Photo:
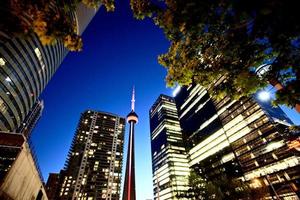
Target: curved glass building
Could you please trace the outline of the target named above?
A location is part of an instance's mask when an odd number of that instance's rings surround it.
[[[26,39],[18,38],[12,38],[0,31],[0,130],[7,132],[15,132],[22,124],[24,120],[31,110],[49,81],[62,62],[68,51],[63,45],[62,42],[58,42],[54,45],[43,46],[36,35],[32,35]],[[82,5],[79,5],[74,15],[74,19],[77,25],[77,32],[81,34],[97,11],[94,9],[89,9]]]

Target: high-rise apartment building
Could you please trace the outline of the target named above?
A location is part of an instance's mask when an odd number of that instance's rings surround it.
[[[182,193],[186,193],[188,189],[188,183],[189,167],[187,155],[183,142],[181,130],[180,126],[175,102],[173,98],[165,95],[160,95],[151,108],[149,113],[150,117],[151,145],[153,178],[154,200],[169,200],[176,199]]]
[[[19,129],[27,115],[36,103],[38,98],[58,68],[68,52],[60,40],[54,45],[43,46],[36,35],[33,34],[26,39],[20,38],[18,37],[12,38],[0,30],[0,131],[11,132],[15,132]],[[77,32],[81,34],[97,11],[96,9],[90,9],[80,4],[73,15],[75,21],[77,26]]]
[[[97,200],[101,199],[110,200],[119,200],[120,196],[120,189],[122,168],[123,148],[125,125],[125,119],[114,114],[104,112],[100,112],[88,110],[82,114],[70,149],[63,174],[61,186],[59,193],[59,199],[64,200]]]
[[[175,98],[178,110],[178,114],[184,139],[186,143],[191,167],[202,172],[208,179],[216,179],[219,175],[224,174],[232,178],[237,178],[247,182],[253,187],[264,187],[269,188],[269,197],[285,199],[296,199],[299,194],[300,180],[300,152],[289,146],[290,141],[288,126],[292,123],[286,116],[280,108],[274,108],[270,106],[270,102],[260,102],[254,98],[244,97],[237,101],[233,100],[228,97],[218,100],[209,94],[208,90],[199,85],[193,85],[181,89]]]

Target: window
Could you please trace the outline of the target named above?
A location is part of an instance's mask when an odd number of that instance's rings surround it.
[[[4,66],[6,62],[5,61],[3,58],[0,58],[0,66]]]
[[[40,189],[38,194],[36,198],[36,200],[42,200],[43,194],[41,189]]]

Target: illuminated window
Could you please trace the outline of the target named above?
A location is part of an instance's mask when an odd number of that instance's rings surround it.
[[[6,62],[5,61],[3,58],[0,58],[0,66],[4,66]]]
[[[5,81],[9,82],[13,81],[9,78],[11,77],[7,77],[6,76]]]
[[[0,96],[0,111],[3,113],[7,111],[7,107],[5,103]]]

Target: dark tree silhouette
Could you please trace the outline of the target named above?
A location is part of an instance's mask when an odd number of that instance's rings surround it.
[[[300,24],[298,20],[300,16],[298,4],[296,0],[287,1],[283,0],[254,0],[250,1],[234,0],[131,0],[130,4],[136,18],[141,19],[148,17],[152,18],[155,24],[162,28],[166,36],[171,42],[168,52],[159,56],[159,62],[168,69],[166,80],[168,85],[172,86],[177,83],[185,86],[195,82],[207,87],[221,77],[225,79],[210,92],[221,98],[228,95],[236,99],[250,95],[269,84],[277,88],[276,97],[274,104],[285,104],[291,107],[295,107],[300,113]],[[38,35],[43,44],[51,44],[61,39],[67,48],[74,51],[81,49],[82,45],[81,37],[77,35],[70,11],[74,11],[78,4],[82,3],[90,7],[97,7],[103,4],[108,11],[114,10],[114,0],[2,0],[0,10],[0,29],[10,35],[25,35],[33,32]]]
[[[177,197],[180,199],[186,199],[209,200],[229,200],[227,199],[234,200],[261,200],[268,195],[269,191],[267,187],[263,186],[258,188],[252,188],[246,183],[238,179],[229,177],[225,174],[220,175],[219,177],[212,180],[210,180],[203,175],[196,172],[192,170],[188,178],[189,182],[190,189],[185,193],[178,194]]]
[[[168,84],[172,86],[176,83],[187,85],[193,82],[199,83],[204,86],[208,86],[220,77],[225,77],[225,80],[214,89],[213,93],[221,97],[228,95],[236,99],[242,96],[248,96],[270,83],[278,89],[274,104],[285,104],[291,107],[295,107],[300,110],[300,37],[300,25],[298,21],[300,14],[298,10],[297,1],[271,0],[256,0],[252,1],[232,0],[165,0],[161,1],[131,0],[131,6],[137,18],[151,17],[164,31],[171,44],[169,51],[159,57],[159,62],[168,69],[168,73],[166,79]]]

